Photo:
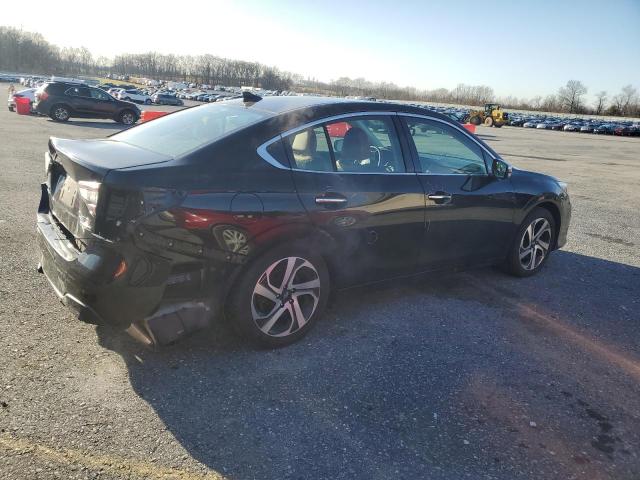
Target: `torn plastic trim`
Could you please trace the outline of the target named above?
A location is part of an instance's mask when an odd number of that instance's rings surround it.
[[[157,347],[173,343],[193,332],[206,328],[209,324],[212,308],[208,301],[187,301],[162,306],[152,315],[130,325],[126,330],[128,334],[138,341],[149,347]]]

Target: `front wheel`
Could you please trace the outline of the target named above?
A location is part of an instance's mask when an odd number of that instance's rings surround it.
[[[137,121],[137,117],[135,113],[131,111],[127,110],[126,110],[121,113],[119,118],[118,121],[123,124],[126,125],[132,125]]]
[[[8,110],[11,112],[15,111],[14,110],[14,107],[12,106],[8,106]]]
[[[510,273],[516,276],[525,277],[533,275],[539,271],[543,266],[552,250],[553,244],[555,237],[555,221],[549,210],[542,208],[537,208],[527,216],[519,228],[518,233],[509,253],[507,261],[507,268]]]
[[[485,126],[490,127],[494,125],[494,121],[492,117],[491,116],[487,116],[485,119],[484,124]]]
[[[481,124],[482,121],[480,117],[476,115],[474,116],[473,116],[469,119],[469,123],[470,123],[477,126]]]
[[[149,99],[147,99],[144,101],[145,105],[149,105],[153,102]]]
[[[302,338],[315,324],[325,308],[329,293],[329,277],[326,265],[322,257],[312,253],[302,247],[290,246],[277,248],[265,254],[250,265],[233,287],[227,302],[226,315],[238,333],[261,347],[274,348],[285,346]]]

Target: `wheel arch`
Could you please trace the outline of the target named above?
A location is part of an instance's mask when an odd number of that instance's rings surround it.
[[[562,221],[560,210],[558,206],[550,199],[544,199],[540,201],[533,204],[526,210],[526,214],[523,216],[522,221],[533,211],[537,208],[542,208],[548,211],[552,216],[554,220],[555,226],[554,236],[553,241],[552,250],[557,248],[557,241]]]
[[[249,258],[231,273],[222,296],[222,307],[226,304],[232,290],[246,270],[265,254],[284,244],[298,245],[322,257],[328,269],[330,282],[335,277],[333,268],[330,260],[331,254],[337,246],[336,240],[326,231],[308,223],[270,230],[252,239],[253,250]]]

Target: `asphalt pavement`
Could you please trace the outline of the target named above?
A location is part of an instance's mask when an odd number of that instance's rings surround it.
[[[7,479],[265,479],[597,479],[632,480],[640,477],[640,139],[512,128],[478,128],[478,134],[515,166],[545,172],[568,182],[574,210],[567,247],[553,254],[542,272],[534,278],[516,279],[491,268],[350,290],[332,297],[327,314],[301,343],[276,351],[252,350],[221,324],[159,352],[149,351],[121,332],[82,323],[60,303],[42,275],[36,273],[35,217],[44,171],[43,157],[48,137],[87,138],[107,136],[122,127],[110,121],[81,120],[60,124],[43,117],[20,116],[0,110],[0,429],[0,477]]]

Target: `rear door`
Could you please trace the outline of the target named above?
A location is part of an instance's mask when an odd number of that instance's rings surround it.
[[[79,86],[69,88],[65,91],[65,95],[68,97],[70,105],[76,113],[85,116],[90,116],[93,111],[93,103],[89,87]]]
[[[335,270],[343,284],[351,284],[380,279],[416,270],[425,229],[424,207],[425,203],[424,191],[416,175],[404,160],[408,152],[402,145],[398,134],[395,115],[375,114],[356,114],[310,125],[285,136],[283,140],[293,168],[292,174],[299,196],[313,223],[330,234],[337,242]]]
[[[497,178],[491,174],[491,160],[487,151],[464,130],[440,119],[408,116],[400,116],[403,126],[409,138],[419,179],[426,194],[426,219],[428,227],[422,249],[422,262],[430,266],[449,265],[475,265],[487,263],[504,256],[513,231],[514,197],[511,180]]]

